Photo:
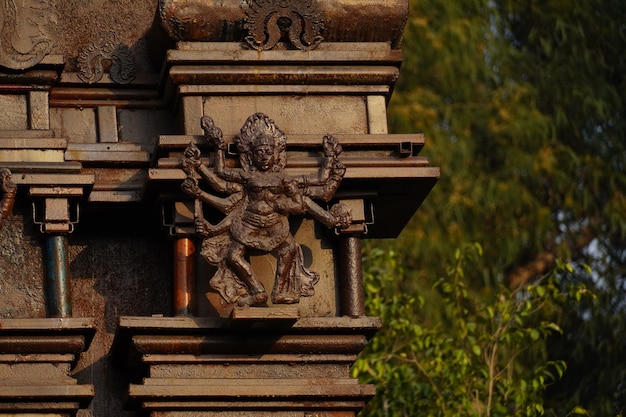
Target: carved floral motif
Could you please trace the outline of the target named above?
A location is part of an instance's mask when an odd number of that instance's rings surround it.
[[[283,37],[285,33],[289,41],[296,48],[302,50],[312,50],[323,40],[322,32],[324,28],[324,20],[317,8],[314,0],[245,0],[244,5],[246,16],[244,28],[248,30],[249,34],[245,39],[249,45],[258,50],[265,50],[272,49]]]
[[[0,0],[0,66],[18,70],[29,68],[37,64],[50,52],[54,45],[51,35],[51,29],[55,22],[57,16],[54,2],[50,0],[24,0],[17,2],[13,0]]]
[[[334,205],[329,212],[316,203],[314,199],[327,201],[332,198],[344,175],[345,168],[338,158],[342,150],[336,139],[328,134],[323,140],[324,158],[319,174],[291,176],[283,172],[286,165],[286,136],[269,117],[261,113],[255,113],[247,119],[235,141],[240,157],[241,168],[225,168],[225,154],[227,147],[220,130],[208,116],[203,117],[201,123],[206,139],[217,147],[212,170],[201,162],[199,149],[193,143],[185,151],[182,165],[187,177],[180,188],[195,198],[195,219],[196,231],[203,239],[200,254],[208,263],[217,267],[217,271],[210,281],[210,286],[221,294],[227,302],[242,305],[258,305],[267,303],[268,295],[245,256],[251,250],[274,254],[277,258],[277,270],[271,299],[274,304],[290,304],[299,302],[300,297],[312,296],[320,275],[305,268],[302,250],[290,231],[288,216],[308,214],[330,228],[343,228],[349,226],[352,218],[349,209],[341,203]],[[226,216],[216,224],[212,224],[204,217],[203,204],[213,206]],[[207,192],[200,188],[197,175],[209,184],[213,190]]]
[[[110,77],[115,83],[122,84],[128,84],[134,80],[136,73],[136,65],[135,60],[128,46],[118,43],[116,34],[112,32],[101,32],[97,40],[84,47],[79,54],[77,61],[80,79],[87,83],[92,83],[97,82],[104,76],[104,64],[109,60],[111,64],[109,72]]]

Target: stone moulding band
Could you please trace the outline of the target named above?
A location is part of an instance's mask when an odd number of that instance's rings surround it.
[[[313,35],[306,46],[318,44],[323,45],[327,42],[389,42],[394,48],[399,48],[409,9],[408,0],[386,0],[382,2],[374,2],[370,0],[325,0],[317,2],[315,13],[307,18],[311,27],[308,31]],[[250,26],[251,15],[256,13],[268,13],[274,3],[286,3],[268,0],[258,0],[250,2],[262,9],[260,12],[255,12],[241,6],[242,2],[230,2],[207,0],[160,0],[159,11],[162,26],[172,39],[180,41],[245,42],[245,36],[256,36],[247,31],[246,27]],[[319,35],[313,26],[318,25]],[[325,42],[319,43],[322,36]],[[300,15],[305,14],[300,8]],[[323,16],[323,31],[321,22]],[[279,24],[277,17],[275,24]],[[259,41],[254,41],[255,46]]]

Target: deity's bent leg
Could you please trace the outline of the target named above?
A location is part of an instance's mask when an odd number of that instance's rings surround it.
[[[294,264],[298,251],[299,246],[292,238],[282,244],[277,251],[277,267],[275,283],[272,293],[272,301],[275,303],[282,303],[289,304],[298,302],[300,297],[299,288],[294,272]]]
[[[233,241],[228,251],[227,258],[227,263],[236,274],[247,286],[249,290],[249,296],[240,298],[237,304],[244,305],[251,305],[262,304],[266,302],[268,297],[262,284],[256,277],[250,265],[245,258],[245,246],[235,241]]]
[[[304,266],[304,257],[300,245],[291,237],[277,249],[278,260],[277,265],[276,279],[272,295],[272,302],[279,304],[290,304],[299,302],[300,296],[312,296],[314,292],[313,286],[319,281],[319,275],[314,272],[308,271]]]

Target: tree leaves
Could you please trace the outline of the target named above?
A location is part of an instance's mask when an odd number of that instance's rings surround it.
[[[626,77],[626,3],[621,0],[595,0],[584,2],[525,0],[478,0],[460,3],[447,0],[413,0],[404,39],[405,59],[397,86],[389,106],[390,128],[397,133],[425,132],[426,144],[423,154],[442,169],[442,177],[407,228],[397,240],[369,244],[395,250],[394,264],[403,266],[385,286],[386,298],[400,292],[410,298],[389,306],[385,297],[375,311],[387,314],[411,314],[420,324],[437,324],[445,331],[457,325],[442,308],[441,298],[455,289],[443,284],[434,290],[438,277],[448,276],[448,261],[455,258],[455,250],[480,241],[484,251],[479,263],[461,269],[461,279],[468,298],[487,301],[500,291],[501,284],[524,287],[554,268],[561,268],[561,283],[584,284],[598,296],[594,303],[582,289],[565,304],[558,321],[551,320],[550,354],[559,359],[566,358],[569,365],[563,383],[554,385],[549,392],[550,405],[562,416],[580,405],[592,415],[614,415],[626,408],[623,357],[626,353],[626,293]],[[543,329],[526,335],[535,343],[542,342]],[[496,317],[501,312],[487,303],[485,312]],[[441,340],[430,334],[429,349]],[[466,357],[476,357],[473,346]],[[485,405],[475,401],[476,411]],[[566,260],[564,268],[557,259]]]
[[[481,245],[472,245],[455,251],[455,256],[446,276],[440,278],[435,285],[443,315],[440,322],[434,323],[419,319],[420,313],[427,304],[416,301],[410,294],[397,293],[381,290],[398,275],[399,269],[395,254],[374,250],[366,258],[366,283],[383,291],[368,292],[368,314],[382,314],[384,325],[353,368],[353,374],[364,382],[375,383],[380,387],[379,395],[369,404],[367,416],[406,416],[421,415],[444,416],[536,416],[544,414],[543,395],[547,386],[563,376],[566,366],[563,361],[547,359],[542,343],[552,334],[562,332],[557,323],[549,319],[554,308],[573,296],[574,292],[562,291],[555,272],[530,285],[512,291],[502,285],[487,299],[474,298],[465,284],[465,272],[471,269],[480,258]]]

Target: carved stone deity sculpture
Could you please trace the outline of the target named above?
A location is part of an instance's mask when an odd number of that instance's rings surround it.
[[[217,267],[217,271],[210,280],[210,284],[227,302],[241,306],[264,305],[268,300],[268,295],[246,258],[249,251],[274,254],[277,258],[276,277],[270,300],[275,304],[291,304],[299,302],[300,297],[313,296],[320,275],[305,268],[302,249],[291,233],[288,220],[290,215],[310,215],[329,228],[345,228],[351,223],[351,214],[347,207],[339,203],[327,211],[313,200],[329,201],[334,195],[345,173],[345,167],[338,158],[342,150],[335,137],[328,135],[323,138],[324,160],[319,172],[311,175],[291,176],[284,172],[286,164],[286,136],[267,115],[257,112],[247,119],[235,141],[239,154],[241,167],[229,168],[225,167],[225,153],[227,146],[221,131],[207,115],[200,119],[205,139],[216,147],[212,169],[201,162],[199,149],[192,143],[185,151],[182,165],[187,177],[180,188],[195,198],[195,230],[203,239],[200,254],[208,263]],[[203,215],[203,203],[213,206],[226,216],[216,224],[210,223]],[[197,175],[213,187],[209,192],[200,189]]]

